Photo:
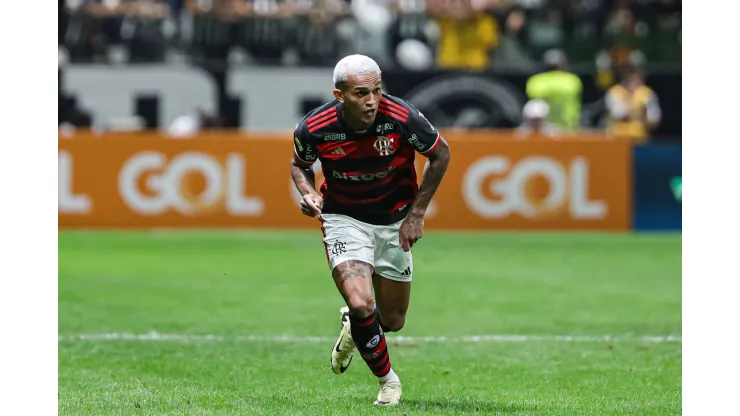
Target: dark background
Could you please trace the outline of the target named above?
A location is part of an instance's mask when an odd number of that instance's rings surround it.
[[[650,71],[646,82],[656,93],[659,98],[663,112],[663,121],[652,137],[654,142],[680,143],[682,131],[681,116],[681,70]],[[457,74],[471,74],[462,72],[436,70],[420,72],[411,72],[400,70],[391,70],[383,72],[383,79],[389,93],[403,97],[421,84],[438,77],[446,77]],[[203,67],[214,78],[219,90],[219,111],[225,122],[225,127],[234,127],[249,128],[240,118],[240,105],[257,105],[249,102],[249,97],[244,101],[229,96],[226,90],[226,81],[230,71],[226,67]],[[593,73],[579,73],[584,85],[583,98],[583,109],[588,108],[589,117],[584,117],[582,123],[586,126],[596,127],[603,112],[603,99],[604,93],[595,83]],[[483,124],[468,127],[475,128],[514,128],[520,120],[513,120],[500,114],[500,110],[490,103],[478,102],[451,101],[442,103],[442,107],[448,106],[452,110],[462,107],[478,105],[484,112],[492,115]],[[136,112],[146,120],[147,126],[153,128],[162,127],[159,121],[157,111],[157,97],[149,95],[136,97]],[[535,73],[518,72],[512,73],[496,71],[486,71],[474,75],[494,79],[510,84],[524,95],[526,80]],[[76,108],[76,97],[64,95],[61,73],[64,69],[60,67],[60,84],[59,97],[60,101],[59,124],[69,118],[68,109]],[[321,103],[307,96],[299,105],[304,114]],[[420,108],[431,121],[442,128],[446,127],[443,122],[435,117],[435,113],[429,109]],[[474,96],[470,100],[475,101]]]

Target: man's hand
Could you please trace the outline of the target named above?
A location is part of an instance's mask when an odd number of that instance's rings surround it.
[[[413,214],[415,213],[409,213],[402,223],[399,230],[399,243],[401,248],[405,251],[409,251],[418,240],[423,237],[423,232],[424,224],[423,215]]]
[[[320,195],[312,194],[307,194],[303,196],[300,204],[302,213],[310,217],[315,217],[321,214],[321,209],[322,211],[324,201]]]

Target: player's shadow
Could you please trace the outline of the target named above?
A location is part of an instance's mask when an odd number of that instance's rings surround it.
[[[448,401],[444,400],[430,400],[402,399],[401,403],[403,407],[423,411],[447,411],[453,414],[467,413],[490,414],[502,414],[535,413],[539,410],[536,406],[532,405],[509,403],[503,403],[492,401],[469,400],[471,401],[461,400]]]

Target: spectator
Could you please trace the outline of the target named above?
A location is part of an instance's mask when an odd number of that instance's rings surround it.
[[[151,19],[163,19],[169,16],[170,11],[168,3],[164,0],[129,0],[122,2],[121,7],[122,10],[126,15],[138,18]]]
[[[59,0],[60,43],[74,62],[111,59],[118,56],[143,62],[160,61],[166,56],[227,63],[233,55],[246,56],[241,61],[259,65],[329,65],[340,56],[359,52],[370,55],[387,66],[392,66],[398,45],[409,39],[425,43],[433,55],[438,67],[480,71],[495,61],[502,68],[528,70],[535,65],[532,58],[551,48],[567,49],[569,57],[578,63],[590,62],[599,51],[605,51],[616,65],[624,64],[637,47],[652,61],[680,62],[681,0]]]
[[[523,122],[521,126],[517,129],[517,135],[522,138],[536,136],[553,138],[559,135],[559,130],[557,126],[547,121],[548,115],[550,111],[549,106],[544,100],[539,99],[535,99],[526,103],[522,110]]]
[[[485,9],[487,5],[486,0],[435,0],[429,6],[428,10],[431,15],[435,16],[440,27],[441,34],[438,47],[438,66],[442,68],[477,70],[482,70],[489,65],[491,51],[499,44],[499,29],[497,21]]]
[[[125,23],[121,28],[122,35],[129,48],[130,60],[136,62],[160,62],[164,60],[167,47],[167,36],[163,29],[163,23],[170,15],[170,7],[166,0],[127,0],[121,3],[121,10],[126,17]]]
[[[396,60],[402,68],[409,70],[416,71],[428,69],[434,65],[432,53],[428,46],[419,40],[413,39],[406,39],[399,44],[396,50]]]
[[[224,118],[217,114],[209,112],[204,109],[200,108],[189,114],[184,114],[176,118],[170,125],[167,130],[168,136],[175,138],[191,138],[196,136],[200,132],[222,128],[224,127]]]
[[[306,18],[299,27],[297,34],[298,54],[303,65],[332,65],[342,46],[337,31],[337,27],[342,18],[350,14],[349,6],[341,0],[314,0],[311,7],[308,11]]]
[[[557,47],[562,44],[565,39],[565,32],[563,26],[563,17],[561,9],[552,7],[536,11],[535,16],[529,23],[527,36],[531,45],[537,48],[541,51]]]
[[[440,36],[439,26],[433,16],[428,13],[428,0],[388,0],[392,19],[386,35],[388,53],[391,63],[394,57],[397,64],[405,68],[403,60],[398,58],[409,45],[417,45],[411,48],[421,52],[419,42],[423,43],[428,53],[432,55],[432,66],[436,65],[434,52]],[[355,0],[352,0],[354,6]]]
[[[625,138],[635,143],[643,143],[647,141],[651,131],[660,124],[662,113],[657,96],[652,89],[645,84],[643,70],[638,67],[630,66],[625,71],[621,82],[608,90],[606,96],[606,106],[609,119],[607,130],[610,135]]]
[[[64,42],[68,45],[71,53],[76,60],[86,61],[90,60],[97,61],[103,61],[107,60],[108,45],[122,43],[120,29],[124,18],[121,9],[121,0],[67,0],[66,5],[68,19]]]
[[[526,27],[528,22],[525,10],[520,8],[513,8],[505,18],[505,23],[502,32],[500,45],[495,49],[495,58],[498,66],[502,66],[520,68],[526,68],[530,66],[534,63],[529,54],[528,50],[529,42]]]
[[[252,12],[251,4],[243,0],[187,0],[185,4],[186,9],[192,17],[192,29],[189,47],[190,53],[199,59],[207,61],[226,61],[229,55],[230,49],[234,42],[233,35],[236,23],[249,16]]]
[[[208,15],[217,17],[223,21],[230,21],[247,16],[252,10],[252,4],[242,0],[187,0],[186,5],[187,10],[192,14],[197,15]]]
[[[169,6],[170,12],[175,16],[179,16],[184,6],[185,0],[166,0],[166,2]]]
[[[578,76],[570,72],[567,58],[563,52],[559,50],[553,49],[546,52],[544,58],[546,70],[529,78],[526,85],[526,93],[530,99],[542,99],[550,106],[548,121],[562,129],[574,131],[579,129],[583,84]]]

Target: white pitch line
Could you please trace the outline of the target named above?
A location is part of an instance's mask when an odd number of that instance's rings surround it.
[[[643,336],[627,335],[619,336],[607,335],[599,336],[577,335],[519,335],[492,334],[484,335],[444,337],[427,336],[423,337],[388,335],[389,342],[397,344],[440,343],[477,343],[492,342],[507,343],[538,342],[567,342],[574,343],[607,342],[675,343],[682,343],[682,337],[674,335],[660,336],[651,335]],[[166,334],[152,331],[144,334],[124,333],[91,333],[58,335],[59,342],[87,341],[125,341],[162,342],[222,342],[226,341],[249,342],[282,343],[316,343],[335,342],[335,337],[293,336],[289,335],[275,336],[254,335],[240,336],[229,336],[209,334],[202,335],[192,334]]]

